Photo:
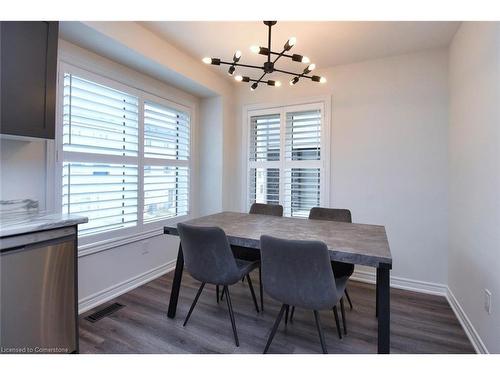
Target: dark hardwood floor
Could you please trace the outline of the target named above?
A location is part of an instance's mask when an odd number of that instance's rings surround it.
[[[127,306],[93,324],[83,318],[104,306],[99,307],[80,316],[80,353],[262,353],[268,334],[281,305],[265,296],[265,313],[256,314],[247,284],[240,282],[230,289],[240,343],[239,349],[235,346],[226,303],[216,303],[215,287],[207,284],[187,326],[181,326],[200,284],[185,273],[183,278],[176,318],[172,320],[166,317],[173,271],[123,295],[110,302],[118,302]],[[391,353],[473,353],[474,350],[445,298],[391,288]],[[377,321],[375,317],[375,291],[373,285],[350,281],[348,287],[355,310],[346,309],[348,334],[340,340],[337,335],[332,311],[320,312],[329,353],[377,353]],[[270,353],[320,353],[321,349],[312,311],[305,311],[297,309],[292,323],[285,328],[283,321],[270,348]],[[258,291],[258,276],[255,272],[252,276],[254,286]]]

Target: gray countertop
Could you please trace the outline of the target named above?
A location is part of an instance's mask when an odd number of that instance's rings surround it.
[[[0,238],[4,237],[17,235],[40,231],[61,228],[71,226],[88,222],[88,218],[83,216],[46,212],[42,212],[38,213],[31,213],[11,215],[0,215]]]
[[[325,242],[329,249],[331,259],[351,263],[377,267],[381,264],[392,265],[392,257],[386,233],[384,226],[304,219],[229,212],[221,213],[198,218],[185,222],[190,224],[204,226],[218,226],[226,232],[230,244],[258,249],[260,248],[260,236],[264,234],[287,239],[308,240],[317,240]],[[164,233],[177,235],[176,225],[164,226]]]

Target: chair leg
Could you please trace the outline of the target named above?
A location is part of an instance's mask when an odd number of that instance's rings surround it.
[[[205,285],[205,283],[203,282],[200,287],[191,306],[183,324],[185,327],[192,313],[202,291]]]
[[[277,317],[271,331],[266,344],[263,354],[267,353],[270,346],[278,328],[284,312],[287,306],[288,305],[283,304]]]
[[[288,322],[289,312],[289,305],[287,305],[285,315],[285,326],[286,326]]]
[[[316,310],[314,310],[314,314],[317,328],[319,334],[321,346],[324,354],[328,354],[327,347],[326,349],[326,344],[323,332],[320,321],[320,317],[318,311]]]
[[[218,305],[219,303],[219,285],[216,285],[216,299]]]
[[[340,339],[342,339],[342,335],[340,327],[339,319],[338,315],[337,306],[334,306],[333,309],[336,325],[337,330],[339,338]]]
[[[259,309],[253,286],[249,273],[248,275],[247,273],[246,277],[250,291],[251,291],[252,298],[256,309],[257,313],[259,313]]]
[[[291,312],[290,315],[290,323],[292,323],[295,309],[295,306],[292,306]]]
[[[225,288],[223,287],[220,298],[220,301],[222,301],[225,293]]]
[[[344,302],[343,297],[340,299],[341,311],[342,318],[344,329],[344,334],[347,335],[346,320],[345,310],[344,306]]]
[[[260,295],[261,309],[262,313],[264,311],[264,307],[263,290],[262,277],[261,266],[259,266],[259,289]]]
[[[239,342],[236,327],[234,315],[231,302],[228,286],[224,286],[224,289],[226,293],[226,299],[228,307],[231,322],[235,341],[236,346],[239,347]]]
[[[348,293],[347,289],[345,289],[345,294],[350,306],[350,309],[353,310],[353,305],[350,297]]]

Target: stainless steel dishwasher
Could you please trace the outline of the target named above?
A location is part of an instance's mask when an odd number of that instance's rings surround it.
[[[0,338],[0,353],[71,353],[78,352],[77,285],[76,226],[10,237],[1,239],[0,272],[1,276]]]

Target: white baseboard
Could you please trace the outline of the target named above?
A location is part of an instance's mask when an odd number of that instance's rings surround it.
[[[448,288],[447,285],[436,283],[427,282],[405,278],[395,276],[391,276],[390,281],[390,286],[394,288],[401,289],[418,292],[435,295],[443,296],[447,296],[447,292]],[[354,274],[352,275],[351,279],[357,281],[374,284],[376,283],[376,273],[362,270],[355,270]]]
[[[429,294],[443,296],[446,298],[476,352],[480,354],[488,354],[489,352],[463,309],[447,285],[437,283],[433,283],[415,280],[399,277],[391,276],[390,283],[390,287],[401,289]],[[362,270],[356,270],[350,279],[371,284],[375,284],[376,280],[376,273]]]
[[[141,274],[107,288],[94,294],[79,300],[78,313],[81,314],[97,306],[121,295],[137,287],[155,279],[175,269],[175,260],[152,269]]]
[[[450,305],[466,334],[474,348],[476,353],[483,354],[489,354],[488,350],[463,309],[454,295],[451,290],[447,287],[447,293],[446,297]]]

